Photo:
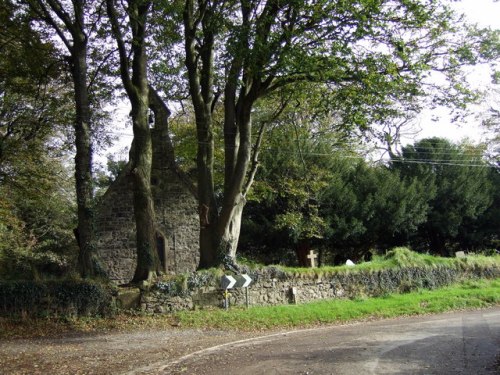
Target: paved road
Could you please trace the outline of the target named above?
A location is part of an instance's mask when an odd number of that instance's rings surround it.
[[[163,374],[232,374],[236,375],[251,374],[324,374],[360,375],[365,374],[500,374],[500,308],[479,311],[445,314],[434,316],[399,319],[323,328],[279,334],[206,349],[186,356],[158,370]]]

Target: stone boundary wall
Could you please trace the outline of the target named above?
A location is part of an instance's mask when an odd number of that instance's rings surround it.
[[[60,316],[103,316],[115,314],[117,307],[123,309],[138,309],[150,313],[162,313],[208,307],[222,307],[223,292],[220,288],[220,279],[223,273],[195,272],[175,277],[168,281],[161,281],[139,289],[116,288],[109,285],[90,281],[0,281],[0,316],[30,316],[37,317]],[[475,265],[469,265],[451,268],[442,266],[438,267],[389,269],[377,271],[344,271],[326,274],[289,274],[274,266],[257,271],[246,272],[255,281],[248,289],[249,302],[251,306],[303,303],[323,299],[337,298],[341,299],[380,296],[391,293],[403,293],[422,288],[431,289],[448,285],[463,280],[500,278],[500,265],[486,267]],[[244,306],[246,302],[244,289],[230,289],[230,306]]]
[[[484,267],[473,265],[473,266],[452,268],[442,266],[436,267],[391,269],[376,271],[352,271],[329,274],[290,274],[272,266],[263,270],[246,272],[255,281],[248,289],[248,299],[251,306],[303,303],[321,299],[340,298],[361,298],[371,296],[380,296],[391,293],[404,293],[423,288],[432,289],[468,279],[493,278],[500,278],[500,267]],[[135,301],[140,310],[151,313],[162,313],[208,307],[223,307],[223,292],[220,288],[220,277],[209,273],[192,273],[170,281],[158,282],[140,292]],[[230,306],[244,306],[246,302],[245,289],[229,289],[230,294],[229,298]]]

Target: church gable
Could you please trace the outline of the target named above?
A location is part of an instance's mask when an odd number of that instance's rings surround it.
[[[197,201],[194,195],[194,187],[183,173],[177,169],[174,163],[173,149],[168,138],[168,128],[165,120],[151,130],[153,143],[153,156],[151,184],[154,202],[158,236],[156,246],[165,272],[171,274],[194,271],[199,263],[199,223],[197,205]],[[133,201],[132,182],[128,165],[118,178],[110,187],[102,199],[96,213],[97,255],[110,280],[119,284],[128,282],[132,279],[136,265],[136,240]]]
[[[172,170],[162,170],[161,177],[156,177],[155,183],[152,187],[155,206],[156,219],[159,236],[157,238],[157,248],[166,273],[172,274],[192,271],[196,269],[199,259],[199,225],[196,199]],[[97,254],[109,278],[116,283],[125,283],[132,279],[136,264],[135,224],[133,210],[132,180],[125,170],[108,190],[98,208],[96,220]]]

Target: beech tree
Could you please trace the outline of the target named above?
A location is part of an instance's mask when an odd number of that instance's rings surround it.
[[[52,43],[44,42],[30,24],[30,19],[26,15],[17,13],[15,5],[10,1],[0,0],[0,22],[3,26],[0,36],[0,184],[8,183],[16,173],[17,168],[12,167],[31,147],[35,152],[42,151],[44,144],[50,137],[58,132],[63,132],[70,123],[72,108],[65,103],[70,99],[71,89],[64,83],[64,67],[57,57],[57,51]]]
[[[422,103],[418,99],[430,94],[425,80],[433,69],[447,79],[448,85],[433,88],[441,103],[460,105],[474,98],[462,79],[460,67],[490,56],[480,51],[492,50],[483,42],[486,34],[468,33],[460,27],[451,10],[438,1],[372,1],[352,2],[319,0],[282,2],[278,0],[229,2],[216,0],[186,0],[184,10],[185,61],[189,82],[189,89],[195,112],[198,143],[197,160],[201,258],[200,268],[209,267],[222,263],[229,267],[234,266],[242,213],[247,194],[253,182],[258,162],[259,137],[253,142],[252,112],[259,100],[285,87],[305,82],[323,85],[333,108],[346,126],[364,129],[391,116],[396,116],[409,109],[416,110]],[[214,190],[214,111],[220,99],[224,109],[224,188],[219,197]],[[365,117],[360,103],[380,109]]]
[[[0,0],[0,94],[0,274],[2,278],[38,278],[41,274],[60,275],[73,265],[77,251],[72,229],[76,226],[74,194],[74,182],[66,165],[71,143],[67,136],[74,121],[74,105],[72,101],[72,87],[65,64],[58,56],[58,51],[53,42],[43,39],[28,14],[19,11],[12,1]]]
[[[152,144],[148,118],[149,102],[149,84],[147,74],[148,57],[147,52],[147,36],[148,18],[153,1],[137,0],[129,0],[122,10],[128,18],[128,23],[124,25],[120,23],[119,13],[114,0],[106,0],[108,15],[111,21],[113,36],[117,44],[120,58],[120,74],[126,92],[132,107],[131,113],[134,137],[130,153],[130,160],[128,173],[133,177],[133,187],[134,213],[136,225],[137,264],[132,283],[150,279],[160,272],[161,267],[156,248],[156,234],[155,215],[151,189]],[[127,47],[125,36],[130,36],[130,51]]]
[[[95,254],[96,247],[94,229],[93,185],[92,170],[92,116],[89,99],[89,91],[90,81],[88,73],[89,34],[91,33],[88,19],[93,3],[80,0],[76,0],[69,2],[57,0],[24,0],[36,17],[52,29],[64,46],[69,54],[67,57],[73,82],[75,110],[76,117],[74,123],[75,144],[76,148],[75,163],[75,177],[77,204],[78,228],[76,232],[79,248],[79,266],[82,277],[91,277],[101,273]]]
[[[74,84],[76,157],[76,179],[82,276],[90,276],[97,273],[93,259],[94,243],[92,224],[92,171],[91,114],[89,102],[88,46],[94,36],[89,17],[105,5],[111,25],[111,35],[117,45],[121,80],[132,105],[134,139],[128,170],[134,180],[134,208],[137,231],[138,262],[134,281],[148,279],[160,270],[155,245],[155,221],[150,182],[151,174],[151,135],[149,130],[148,109],[166,120],[169,111],[150,84],[148,69],[156,74],[153,81],[166,90],[174,86],[181,92],[186,81],[195,116],[197,142],[196,169],[200,225],[200,268],[218,265],[234,266],[243,210],[257,171],[266,122],[255,121],[255,113],[261,103],[278,93],[300,91],[302,95],[291,95],[274,110],[278,116],[283,106],[308,101],[311,94],[320,92],[318,103],[341,129],[363,131],[409,112],[413,113],[432,102],[462,107],[476,95],[467,88],[461,66],[495,59],[498,55],[498,33],[464,28],[450,10],[438,0],[369,0],[358,2],[319,0],[306,1],[250,0],[235,1],[211,0],[186,0],[175,2],[154,2],[150,0],[137,0],[96,2],[80,0],[19,0],[19,4],[27,4],[37,17],[48,25],[69,53],[68,59]],[[220,124],[223,136],[223,179],[221,191],[216,186],[216,128]],[[175,66],[170,76],[170,57],[182,54],[185,67],[184,77]],[[171,34],[178,17],[183,26],[183,51],[178,47],[178,37]],[[436,75],[441,75],[443,85],[430,83]],[[148,27],[154,27],[155,35],[148,38]],[[175,85],[160,81],[174,77]],[[163,132],[168,139],[169,128],[162,127]],[[217,113],[222,113],[222,121],[217,121]],[[109,41],[108,34],[101,39]]]

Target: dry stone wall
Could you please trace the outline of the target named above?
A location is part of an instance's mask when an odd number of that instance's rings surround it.
[[[421,288],[431,289],[443,286],[466,279],[489,278],[500,278],[500,267],[493,267],[450,268],[444,267],[390,269],[373,272],[353,272],[322,275],[311,275],[289,274],[278,268],[272,267],[257,271],[247,272],[254,281],[247,291],[242,288],[230,289],[229,306],[244,306],[248,296],[249,305],[256,306],[302,303],[323,299],[340,298],[354,298],[384,295],[390,293],[403,293]],[[141,310],[153,313],[163,313],[200,307],[222,307],[224,298],[220,285],[220,277],[204,273],[193,273],[170,281],[159,282],[141,293],[139,306]]]

